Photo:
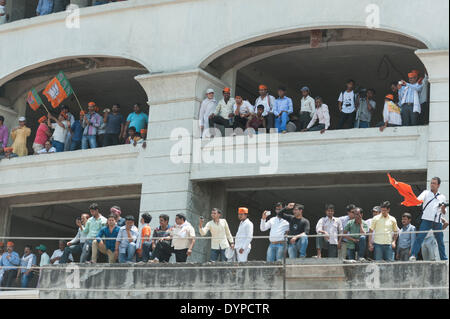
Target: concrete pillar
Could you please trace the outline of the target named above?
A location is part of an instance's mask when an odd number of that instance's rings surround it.
[[[440,188],[440,192],[449,198],[449,50],[418,50],[416,53],[424,64],[429,74],[430,88],[430,113],[428,147],[428,158],[427,185],[430,181],[434,176],[440,177],[442,181]],[[444,232],[444,239],[446,244],[447,256],[449,253],[449,239],[448,232]]]
[[[152,226],[158,226],[158,216],[163,213],[170,216],[170,224],[174,225],[176,213],[185,213],[189,222],[196,228],[197,234],[198,216],[209,214],[210,208],[211,188],[193,184],[190,180],[190,176],[192,157],[192,144],[198,125],[198,115],[200,103],[205,97],[205,91],[209,88],[213,88],[216,93],[220,93],[225,85],[218,79],[200,69],[196,70],[165,74],[141,75],[135,78],[142,85],[150,99],[149,121],[148,134],[149,138],[142,171],[144,175],[142,188],[140,212],[150,212],[153,217]],[[189,145],[182,153],[186,160],[180,163],[175,161],[171,155],[172,147],[180,140],[172,141],[170,135],[178,129],[187,133],[186,141]],[[206,240],[197,240],[190,261],[205,261],[208,252]]]

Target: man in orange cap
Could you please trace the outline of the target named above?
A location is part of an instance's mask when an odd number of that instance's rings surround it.
[[[10,241],[7,244],[7,251],[1,256],[0,263],[0,267],[5,269],[2,280],[0,287],[13,287],[15,280],[17,276],[18,268],[17,268],[20,264],[20,258],[18,253],[14,251],[14,243]]]
[[[43,148],[44,150],[45,143],[51,136],[52,134],[47,124],[47,116],[41,116],[43,117],[39,118],[38,123],[40,123],[36,133],[36,136],[32,146],[34,151],[34,154],[38,154]]]
[[[234,118],[233,111],[233,106],[235,102],[234,98],[231,98],[231,89],[227,87],[223,89],[223,99],[219,101],[214,112],[210,115],[209,120],[209,126],[214,128],[214,124],[218,124],[228,128],[232,127],[233,119]]]
[[[81,124],[84,130],[82,140],[82,149],[88,149],[88,147],[93,148],[97,148],[97,143],[96,138],[98,130],[102,123],[101,116],[95,112],[95,108],[96,104],[93,102],[88,102],[88,113],[84,115],[82,119],[80,119]]]
[[[269,94],[268,93],[268,89],[266,85],[262,84],[258,87],[259,91],[259,95],[261,95],[256,99],[255,104],[255,106],[261,105],[265,106],[264,107],[263,117],[265,118],[267,132],[270,132],[270,129],[275,128],[275,116],[273,112],[275,104],[275,97]]]
[[[382,122],[377,125],[382,133],[386,127],[392,127],[401,126],[402,122],[401,111],[399,106],[395,104],[394,99],[394,95],[392,94],[388,94],[385,98],[385,102],[383,112],[383,122]]]
[[[401,82],[401,87],[399,90],[399,105],[401,109],[402,125],[405,126],[414,126],[418,124],[418,119],[421,112],[420,98],[419,94],[420,94],[423,88],[423,83],[420,84],[418,81],[419,76],[416,70],[408,73],[409,83],[403,80],[399,82]]]
[[[238,217],[240,221],[239,227],[235,239],[235,255],[238,262],[246,262],[248,258],[248,255],[251,249],[251,243],[253,236],[253,224],[248,218],[248,208],[244,207],[240,207],[238,210]]]

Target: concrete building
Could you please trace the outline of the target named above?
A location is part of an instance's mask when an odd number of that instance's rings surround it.
[[[384,200],[395,202],[392,214],[398,218],[405,210],[399,204],[402,200],[388,182],[386,173],[390,172],[398,180],[412,184],[416,193],[425,188],[434,175],[442,178],[441,192],[449,197],[449,147],[448,0],[435,0],[432,4],[422,1],[346,1],[266,0],[263,5],[257,0],[130,0],[32,18],[32,1],[8,1],[15,21],[0,26],[0,112],[9,128],[14,127],[19,116],[27,116],[29,128],[35,131],[38,119],[45,111],[33,112],[26,104],[25,94],[34,86],[39,92],[58,71],[64,70],[84,108],[93,99],[102,108],[121,103],[123,115],[130,113],[134,102],[148,103],[149,122],[147,148],[126,145],[41,156],[31,156],[0,161],[0,236],[55,237],[72,237],[75,233],[73,219],[93,201],[98,201],[104,213],[111,205],[120,205],[128,215],[149,212],[155,217],[162,213],[170,214],[172,224],[175,213],[184,212],[195,227],[200,215],[209,216],[210,207],[222,207],[234,235],[238,226],[236,208],[247,205],[258,236],[259,215],[278,201],[305,203],[305,214],[313,226],[323,213],[324,203],[336,204],[338,216],[343,215],[345,205],[351,201],[367,210]],[[286,85],[298,111],[300,88],[305,85],[311,87],[313,96],[321,95],[329,106],[334,128],[338,120],[337,98],[347,79],[354,78],[361,87],[377,90],[377,108],[372,123],[381,121],[383,98],[391,82],[406,78],[411,69],[427,71],[430,79],[429,98],[430,106],[429,125],[391,128],[382,133],[376,128],[364,129],[330,130],[323,135],[313,132],[266,137],[275,143],[273,162],[254,161],[250,151],[255,149],[255,141],[249,138],[219,138],[212,143],[198,140],[197,124],[199,107],[207,88],[214,88],[218,99],[223,88],[230,85],[233,94],[240,94],[254,103],[259,82],[267,84],[274,96],[278,85]],[[205,261],[207,257],[207,241],[197,241],[191,261]],[[264,239],[254,244],[250,259],[263,260],[268,242]],[[215,161],[213,151],[221,151],[224,158],[235,153],[244,155],[243,163]],[[175,153],[178,133],[183,133],[188,146]],[[71,96],[66,102],[75,114],[79,111],[76,100]],[[56,249],[56,242],[43,242]],[[274,163],[275,171],[266,167]],[[416,219],[420,212],[412,210]],[[198,162],[199,151],[203,160]],[[28,141],[31,147],[33,134]]]

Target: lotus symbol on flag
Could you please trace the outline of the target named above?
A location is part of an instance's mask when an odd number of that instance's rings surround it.
[[[50,95],[52,99],[56,99],[57,97],[60,93],[59,88],[57,84],[58,83],[54,83],[50,89],[48,90],[48,94]]]

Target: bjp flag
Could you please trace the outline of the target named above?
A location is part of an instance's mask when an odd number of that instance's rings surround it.
[[[35,89],[33,87],[32,90],[28,92],[27,98],[27,102],[31,108],[35,111],[40,107],[43,103],[39,95]]]
[[[44,90],[43,93],[51,104],[53,108],[57,107],[68,97],[74,92],[69,82],[63,72],[61,71],[56,77],[51,80]]]
[[[390,182],[393,187],[396,188],[400,195],[404,197],[404,201],[401,203],[403,206],[410,207],[417,206],[423,203],[423,201],[419,200],[414,193],[410,185],[405,183],[399,182],[398,182],[393,178],[392,178],[390,174],[387,174]]]

